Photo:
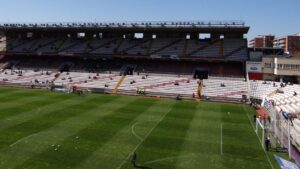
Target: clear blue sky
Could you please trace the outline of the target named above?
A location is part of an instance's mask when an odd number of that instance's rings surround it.
[[[292,34],[300,32],[300,0],[2,0],[0,14],[0,22],[51,22],[82,21],[86,22],[95,21],[175,21],[222,20],[244,20],[251,28],[248,38],[258,35],[269,34],[274,34],[279,36],[288,34]]]

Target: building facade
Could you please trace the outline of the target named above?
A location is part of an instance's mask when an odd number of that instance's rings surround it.
[[[284,51],[292,55],[296,55],[298,56],[300,52],[300,34],[296,34],[294,35],[286,36],[278,38],[277,37],[274,41],[274,47],[284,48],[282,49],[286,50]]]
[[[263,78],[264,80],[281,81],[292,82],[296,83],[300,81],[300,59],[298,58],[287,58],[280,56],[266,56],[268,57],[263,57],[262,62],[262,66]]]
[[[273,42],[275,38],[275,36],[271,35],[267,35],[265,36],[255,37],[254,39],[250,40],[249,45],[249,47],[256,48],[260,48],[273,47]]]

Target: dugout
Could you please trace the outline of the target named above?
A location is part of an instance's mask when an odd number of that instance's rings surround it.
[[[208,69],[202,68],[196,68],[194,71],[194,79],[208,79],[208,73],[209,73]]]

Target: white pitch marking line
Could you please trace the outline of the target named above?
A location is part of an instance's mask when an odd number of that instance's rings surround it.
[[[152,132],[160,123],[170,111],[169,109],[169,111],[162,116],[162,117],[156,124],[147,134],[141,141],[133,150],[131,153],[130,151],[130,153],[117,168],[118,169],[119,169],[126,163],[127,159],[129,159],[132,153],[132,152],[136,151],[141,144],[145,141]]]
[[[135,126],[141,123],[142,122],[136,122],[136,123],[132,125],[131,130],[132,134],[138,139],[141,141],[143,141],[143,138],[136,134],[135,129],[134,131]]]
[[[268,155],[265,149],[262,144],[259,145],[261,145],[264,152],[270,165],[272,169],[274,169],[274,168]],[[254,126],[253,126],[250,118],[247,112],[247,110],[245,110],[245,106],[243,106],[244,112],[245,112],[247,117],[248,117],[250,124],[252,127],[254,131],[255,131],[255,130]],[[255,132],[258,139],[260,142],[260,139],[257,133]]]
[[[26,140],[28,138],[38,134],[39,133],[34,133],[34,134],[24,137],[9,145],[9,147],[12,147],[21,142]],[[25,143],[27,143],[26,141]]]
[[[162,158],[150,161],[145,162],[142,164],[150,164],[158,162],[171,160],[176,159],[182,159],[187,158],[194,157],[197,155],[195,154],[190,154],[192,155],[177,156]]]

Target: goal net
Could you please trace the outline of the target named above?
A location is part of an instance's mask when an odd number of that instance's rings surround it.
[[[258,117],[256,120],[256,129],[255,131],[257,135],[258,136],[261,143],[264,148],[265,133],[265,128],[263,124],[262,123]]]

